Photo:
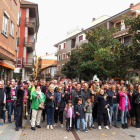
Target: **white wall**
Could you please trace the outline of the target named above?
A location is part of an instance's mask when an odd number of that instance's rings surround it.
[[[51,77],[54,77],[54,73],[55,75],[57,71],[57,67],[51,67]]]

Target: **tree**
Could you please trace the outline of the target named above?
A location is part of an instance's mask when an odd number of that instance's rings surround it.
[[[128,77],[128,72],[126,71],[130,68],[134,68],[134,69],[139,67],[139,63],[140,45],[139,41],[140,37],[140,32],[139,34],[138,29],[140,26],[140,15],[139,17],[133,19],[125,16],[122,18],[125,18],[125,23],[130,26],[129,34],[130,33],[133,35],[132,40],[132,44],[131,42],[127,44],[122,44],[119,40],[115,38],[115,36],[118,31],[119,27],[112,27],[111,29],[107,29],[107,28],[103,26],[93,29],[94,30],[85,31],[86,37],[89,43],[85,43],[78,47],[73,51],[70,57],[70,61],[67,63],[62,71],[62,73],[67,75],[70,78],[75,76],[81,78],[85,80],[87,80],[91,79],[94,74],[97,74],[100,78],[104,78],[118,76],[122,78]]]

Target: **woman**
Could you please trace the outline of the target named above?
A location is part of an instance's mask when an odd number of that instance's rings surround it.
[[[49,130],[50,127],[51,128],[51,130],[53,130],[53,126],[51,125],[53,125],[53,121],[55,109],[58,110],[57,95],[56,91],[55,93],[54,90],[54,86],[52,83],[49,87],[49,90],[46,95],[46,105],[45,109],[46,107],[47,119],[47,130]],[[49,127],[49,124],[51,126]]]
[[[108,109],[107,100],[106,98],[108,97],[106,95],[105,97],[104,90],[101,89],[100,92],[100,94],[98,96],[98,104],[97,108],[98,118],[98,129],[101,130],[101,126],[102,118],[104,119],[104,127],[105,129],[109,129],[108,125],[107,124],[107,117],[108,119],[107,112],[107,107]]]
[[[138,87],[138,90],[136,94],[134,94],[135,110],[136,112],[136,128],[140,128],[140,84]]]
[[[45,102],[45,98],[44,93],[41,92],[40,86],[37,86],[36,89],[37,90],[32,93],[32,107],[31,105],[32,113],[31,128],[33,130],[35,130],[35,126],[35,122],[37,122],[37,126],[36,127],[41,128],[40,123],[42,111],[42,109],[39,109],[39,103],[43,102],[44,103]]]
[[[128,112],[131,108],[130,102],[128,97],[128,93],[126,91],[126,87],[122,87],[122,89],[120,93],[119,94],[120,101],[119,108],[121,111],[121,119],[122,127],[123,129],[128,128],[127,121],[127,116]]]
[[[135,110],[134,101],[134,96],[136,93],[136,91],[134,89],[134,85],[130,84],[129,86],[128,95],[131,107],[131,110],[129,111],[130,113],[130,117],[126,118],[128,119],[128,126],[133,125],[131,126],[135,126],[134,123]]]
[[[58,110],[55,110],[55,115],[54,119],[55,121],[55,125],[53,126],[57,126],[58,118],[59,115],[59,120],[61,124],[62,129],[63,127],[63,114],[65,106],[65,95],[63,91],[62,92],[62,88],[60,85],[58,88],[57,98],[58,100]]]

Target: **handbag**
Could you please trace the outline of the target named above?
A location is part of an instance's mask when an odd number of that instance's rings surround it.
[[[40,100],[38,98],[39,102],[39,107],[37,108],[41,109],[45,109],[45,107],[44,102],[40,102]]]
[[[130,112],[128,111],[126,115],[129,119],[130,117]]]

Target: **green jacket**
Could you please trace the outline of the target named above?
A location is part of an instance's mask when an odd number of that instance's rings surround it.
[[[86,113],[92,113],[92,109],[94,105],[93,104],[92,102],[90,107],[89,104],[87,101],[85,103]]]
[[[35,90],[36,92],[36,89],[34,85],[33,87],[29,86],[28,90],[30,91],[30,100],[32,100],[32,94]]]
[[[41,92],[41,93],[43,97],[41,100],[40,95],[38,99],[36,98],[37,94],[37,92],[35,90],[32,94],[32,102],[31,109],[38,109],[39,105],[39,100],[41,103],[43,99],[45,103],[45,98],[44,93]]]

